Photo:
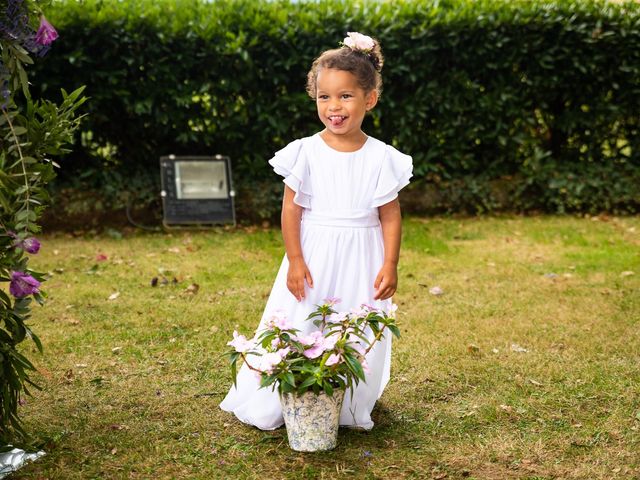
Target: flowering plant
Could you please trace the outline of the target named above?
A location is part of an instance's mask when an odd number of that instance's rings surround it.
[[[333,307],[341,300],[334,298],[329,298],[307,317],[319,328],[307,335],[300,335],[283,314],[277,312],[268,319],[264,329],[259,330],[251,340],[233,331],[234,339],[227,343],[232,347],[228,352],[235,385],[238,361],[243,361],[259,378],[261,387],[277,388],[280,393],[294,393],[301,394],[308,391],[318,394],[322,391],[332,397],[334,390],[350,388],[365,380],[365,375],[368,371],[366,356],[376,343],[382,339],[386,329],[399,338],[400,333],[395,320],[396,305],[392,305],[388,312],[366,305],[349,312],[337,312]]]
[[[58,166],[52,158],[68,152],[66,146],[71,143],[82,116],[77,114],[77,110],[85,100],[81,88],[69,93],[62,91],[63,100],[60,107],[50,101],[34,99],[29,92],[28,68],[34,61],[32,55],[40,57],[47,53],[59,34],[42,13],[40,0],[8,0],[0,4],[0,139],[0,213],[0,372],[0,446],[27,438],[17,411],[24,395],[30,393],[30,387],[38,388],[29,375],[36,369],[19,346],[24,340],[32,340],[41,352],[41,342],[28,323],[33,302],[44,303],[45,293],[39,289],[46,276],[29,268],[29,256],[37,254],[41,246],[36,236],[40,231],[38,221],[49,200],[47,185],[55,176],[54,166]]]

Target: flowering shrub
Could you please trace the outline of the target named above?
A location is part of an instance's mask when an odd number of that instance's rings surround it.
[[[368,371],[366,356],[376,343],[382,339],[386,329],[399,338],[400,333],[395,320],[395,304],[386,312],[364,304],[359,309],[348,312],[338,312],[333,308],[340,300],[332,297],[308,316],[307,320],[312,320],[319,329],[307,335],[301,335],[281,313],[277,312],[269,318],[264,329],[258,331],[250,340],[234,331],[234,338],[228,343],[232,348],[228,353],[235,385],[238,361],[244,362],[259,378],[261,387],[277,388],[280,393],[303,393],[311,390],[318,395],[322,390],[331,396],[334,390],[350,388],[365,380],[365,375]]]
[[[63,91],[63,103],[58,106],[47,100],[40,101],[31,99],[25,66],[34,63],[29,54],[44,55],[58,35],[55,29],[42,15],[37,0],[9,0],[0,4],[0,254],[0,282],[9,282],[8,295],[5,289],[0,289],[0,445],[13,442],[18,438],[26,436],[18,416],[18,407],[22,393],[30,394],[27,385],[38,387],[29,379],[29,373],[36,368],[18,349],[18,344],[30,337],[41,352],[42,346],[38,338],[26,323],[30,316],[31,302],[44,303],[44,294],[39,289],[45,275],[28,269],[29,255],[37,254],[41,247],[40,242],[35,236],[40,230],[37,222],[49,199],[45,185],[55,176],[53,162],[49,156],[65,153],[64,144],[71,143],[73,131],[78,127],[80,118],[74,112],[86,100],[81,96],[82,88],[70,94]]]

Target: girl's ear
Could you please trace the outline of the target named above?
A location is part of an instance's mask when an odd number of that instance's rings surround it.
[[[369,111],[374,108],[374,107],[377,103],[378,99],[378,93],[375,89],[373,90],[367,94],[366,99],[366,110]]]

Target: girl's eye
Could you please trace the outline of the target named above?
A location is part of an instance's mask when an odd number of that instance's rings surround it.
[[[350,94],[343,94],[342,97],[345,98],[350,98],[353,96]]]
[[[318,99],[323,100],[324,100],[328,99],[328,95],[320,95],[319,94]]]

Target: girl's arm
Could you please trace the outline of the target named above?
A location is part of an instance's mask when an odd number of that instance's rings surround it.
[[[287,277],[287,286],[290,292],[300,301],[305,298],[305,279],[310,288],[313,288],[313,281],[309,270],[305,262],[303,257],[300,239],[300,228],[302,212],[302,207],[294,203],[293,200],[295,193],[290,187],[285,185],[285,188],[282,207],[281,222],[282,233],[285,245],[286,254],[289,261],[289,267]]]
[[[392,297],[397,288],[397,267],[399,259],[399,254],[401,238],[401,214],[399,201],[396,199],[388,203],[379,207],[379,214],[382,230],[384,246],[384,263],[377,276],[374,283],[375,292],[374,300],[384,300]]]

